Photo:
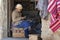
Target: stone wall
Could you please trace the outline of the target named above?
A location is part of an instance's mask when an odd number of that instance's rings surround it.
[[[0,0],[0,40],[1,40],[2,36],[2,31],[3,33],[2,29],[2,25],[3,27],[2,23],[3,25],[3,17],[2,6],[2,0]]]
[[[7,0],[0,0],[0,37],[7,37]]]
[[[7,37],[7,0],[3,0],[3,37]]]

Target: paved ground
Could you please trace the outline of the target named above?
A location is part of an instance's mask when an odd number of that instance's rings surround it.
[[[4,38],[1,40],[29,40],[26,38]]]

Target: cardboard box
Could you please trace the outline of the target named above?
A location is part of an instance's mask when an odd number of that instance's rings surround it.
[[[23,28],[13,28],[13,35],[12,33],[13,37],[20,37],[24,38],[25,37],[25,33]]]
[[[29,36],[29,40],[38,40],[38,35],[36,34],[30,34]]]

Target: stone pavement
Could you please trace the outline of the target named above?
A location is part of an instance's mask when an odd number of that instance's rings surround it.
[[[4,38],[1,40],[28,40],[28,38]]]

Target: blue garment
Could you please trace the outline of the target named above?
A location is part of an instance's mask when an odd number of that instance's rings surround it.
[[[27,28],[23,31],[25,31],[25,37],[28,38],[29,36],[28,37],[29,33],[28,27],[29,28],[31,26],[29,21],[25,20],[23,21],[17,25],[15,26],[18,28]]]
[[[41,24],[40,23],[36,26],[35,30],[36,34],[41,34]]]
[[[25,32],[25,37],[28,38],[29,36],[29,29],[26,29]]]
[[[30,26],[30,22],[25,20],[23,21],[17,25],[15,26],[18,28],[28,28]]]
[[[28,28],[31,27],[34,24],[34,22],[30,22],[30,21],[24,20],[24,21],[18,23],[18,25],[14,26],[18,28],[24,28],[25,30],[24,31],[25,31],[25,37],[29,37],[28,35],[29,35],[29,29]],[[25,28],[26,28],[26,29]]]

